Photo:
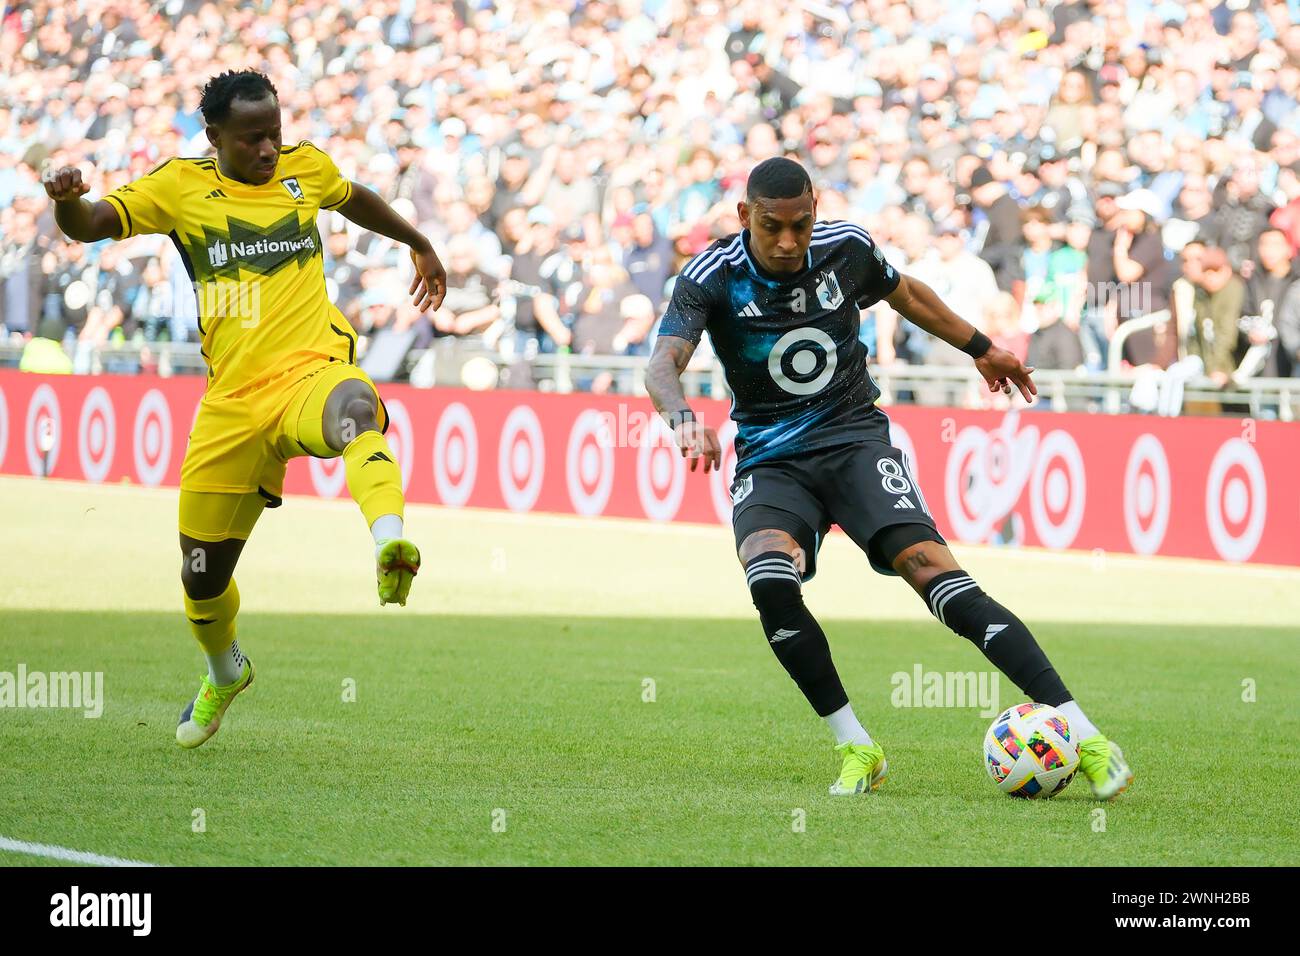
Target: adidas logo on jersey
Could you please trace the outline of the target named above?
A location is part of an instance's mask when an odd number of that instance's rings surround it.
[[[226,194],[220,189],[215,189],[204,196],[205,199],[228,198]]]
[[[753,301],[751,300],[746,306],[737,313],[739,317],[761,317],[762,313]]]
[[[904,495],[893,506],[895,510],[902,509],[915,509],[916,505],[911,502],[910,498]]]

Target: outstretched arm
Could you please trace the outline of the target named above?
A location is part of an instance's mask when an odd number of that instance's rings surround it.
[[[446,273],[430,242],[418,230],[399,215],[377,194],[358,183],[351,183],[351,196],[335,210],[363,228],[402,243],[410,248],[415,274],[408,292],[412,295],[416,307],[422,311],[439,309],[446,294]]]
[[[46,192],[55,203],[55,219],[61,230],[71,239],[83,242],[94,242],[119,235],[122,224],[115,207],[104,199],[93,203],[81,197],[91,188],[83,181],[81,172],[78,168],[69,166],[43,174],[43,182]]]
[[[893,309],[921,328],[973,357],[977,368],[988,384],[990,391],[1002,390],[1009,394],[1013,383],[1028,403],[1038,391],[1031,378],[1032,368],[1026,368],[1012,352],[994,346],[988,338],[946,306],[936,293],[925,282],[902,274],[898,287],[885,299]]]
[[[672,428],[682,455],[690,459],[691,470],[695,471],[699,458],[704,458],[704,472],[721,467],[721,449],[715,430],[703,426],[697,421],[686,399],[680,378],[696,348],[696,344],[682,337],[661,334],[657,339],[647,368],[646,387],[656,409]]]

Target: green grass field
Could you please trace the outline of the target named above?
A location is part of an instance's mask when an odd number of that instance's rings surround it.
[[[161,864],[346,864],[1227,865],[1300,863],[1296,783],[1300,762],[1300,571],[1096,555],[957,548],[958,556],[988,590],[1028,621],[1090,717],[1126,748],[1137,783],[1100,816],[1080,777],[1055,801],[1017,802],[998,794],[982,767],[981,738],[990,720],[973,707],[892,707],[894,672],[990,670],[972,646],[940,627],[903,583],[877,576],[842,536],[828,541],[806,599],[823,623],[856,711],[889,755],[891,778],[875,796],[840,801],[825,794],[837,768],[829,735],[775,660],[761,634],[725,529],[412,508],[407,528],[424,549],[425,567],[406,609],[377,607],[368,534],[351,503],[294,499],[264,517],[239,568],[241,644],[258,665],[258,679],[208,745],[187,753],[173,743],[175,720],[204,667],[181,614],[174,492],[0,478],[0,671],[103,671],[106,703],[98,720],[70,710],[0,709],[0,837]],[[49,865],[53,860],[0,849],[0,865]],[[1020,699],[1004,679],[1001,707]],[[1244,680],[1254,681],[1256,702],[1242,701]],[[345,681],[355,681],[356,702],[344,702]],[[193,832],[198,809],[207,832]]]

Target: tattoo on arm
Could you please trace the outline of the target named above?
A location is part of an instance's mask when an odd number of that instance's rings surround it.
[[[647,368],[646,387],[657,411],[663,416],[685,409],[687,404],[680,378],[696,348],[695,344],[681,337],[664,335],[658,338]]]

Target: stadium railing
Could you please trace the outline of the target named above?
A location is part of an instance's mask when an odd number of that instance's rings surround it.
[[[1144,377],[1131,371],[1088,372],[1040,369],[1033,374],[1039,390],[1039,406],[1052,411],[1084,411],[1115,414],[1136,411],[1175,414],[1192,411],[1293,421],[1300,403],[1300,378],[1250,378],[1220,390],[1203,374],[1178,381],[1180,392],[1173,403],[1135,402],[1133,393]],[[869,370],[882,391],[882,404],[909,403],[966,407],[989,407],[988,391],[974,368],[898,364],[872,365]],[[543,391],[569,392],[586,390],[602,373],[610,373],[615,391],[621,394],[645,395],[646,357],[576,355],[567,353],[543,353],[518,364],[528,365],[531,386]],[[445,339],[435,348],[409,352],[404,365],[414,386],[496,387],[491,365],[498,374],[513,364],[478,342]],[[73,359],[77,371],[93,373],[203,374],[207,369],[197,344],[160,342],[143,347],[126,342],[79,349]],[[697,354],[681,378],[688,397],[730,397],[721,365],[711,356]],[[18,367],[22,345],[0,343],[0,367]],[[1159,372],[1145,381],[1151,394],[1161,385]],[[462,373],[472,360],[477,363],[477,377]]]

